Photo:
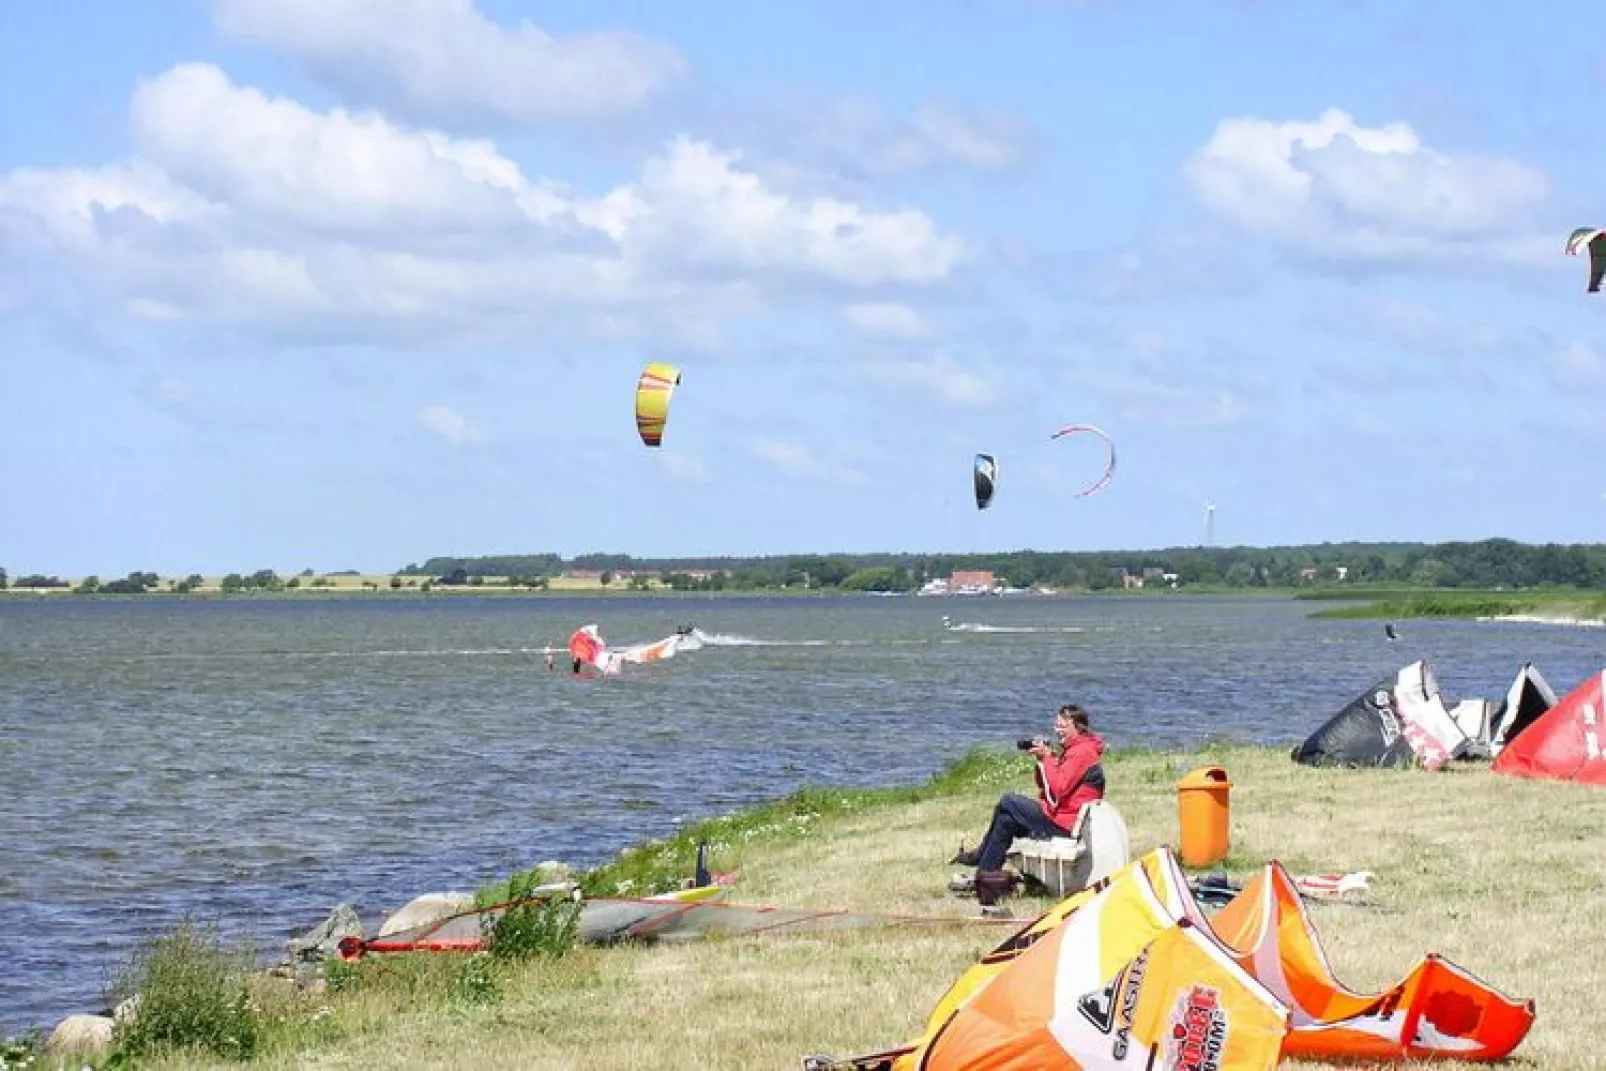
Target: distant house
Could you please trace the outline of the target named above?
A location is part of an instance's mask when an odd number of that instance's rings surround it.
[[[1299,574],[1302,581],[1308,581],[1316,579],[1318,571],[1316,567],[1305,567],[1301,569]]]
[[[1163,578],[1165,571],[1162,567],[1145,567],[1142,572],[1143,579],[1147,582]]]
[[[998,585],[994,572],[989,570],[960,570],[952,573],[948,579],[948,590],[955,594],[989,593]]]
[[[1143,576],[1123,571],[1121,579],[1125,589],[1142,589],[1145,585],[1145,580]]]
[[[1345,581],[1347,578],[1349,567],[1345,566],[1335,566],[1336,578],[1339,581]]]

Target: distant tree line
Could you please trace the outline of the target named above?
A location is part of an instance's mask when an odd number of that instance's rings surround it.
[[[67,581],[53,575],[35,574],[24,574],[10,582],[10,586],[16,588],[36,588],[40,589],[57,588],[65,588],[70,586]],[[0,569],[0,579],[3,579],[4,572]],[[0,582],[0,588],[5,588],[5,584]]]
[[[1280,587],[1337,583],[1425,587],[1524,588],[1547,585],[1606,588],[1606,544],[1528,544],[1497,538],[1475,542],[1419,543],[1337,543],[1268,547],[1182,547],[1129,551],[1065,552],[1022,551],[963,554],[888,553],[676,558],[635,558],[626,554],[589,554],[566,560],[556,553],[521,556],[439,557],[400,570],[402,575],[428,575],[472,583],[476,576],[552,577],[571,570],[603,571],[606,580],[655,575],[667,586],[682,590],[744,590],[774,588],[828,588],[876,591],[907,591],[960,570],[987,570],[1012,587],[1043,585],[1100,590],[1123,585],[1122,575],[1174,576],[1177,586]]]
[[[496,585],[540,590],[567,570],[596,572],[603,583],[643,591],[653,578],[678,591],[796,589],[903,592],[964,570],[990,570],[1000,582],[1015,587],[1045,586],[1099,590],[1123,586],[1123,576],[1136,575],[1178,586],[1289,587],[1343,583],[1405,587],[1522,589],[1546,585],[1606,589],[1606,544],[1528,544],[1497,538],[1474,542],[1420,543],[1345,543],[1266,547],[1187,547],[1126,551],[1068,552],[1021,551],[965,554],[894,553],[785,555],[750,557],[636,558],[626,554],[589,554],[566,560],[556,553],[433,558],[401,568],[389,581],[390,589]],[[249,574],[229,573],[220,583],[224,593],[269,592],[330,585],[309,569],[286,579],[267,568]],[[137,594],[159,589],[162,583],[154,572],[133,572],[118,581],[86,577],[73,588],[77,592]],[[55,576],[29,574],[12,577],[0,568],[0,588],[65,588],[71,585]],[[194,573],[182,580],[166,580],[166,589],[180,594],[201,587],[203,578]]]
[[[601,569],[610,567],[610,562],[594,565],[583,564],[592,559],[612,557],[603,555],[590,555],[575,559],[567,567],[561,555],[550,553],[527,555],[502,555],[467,558],[439,557],[430,558],[420,565],[411,563],[398,571],[398,575],[448,578],[460,573],[463,578],[458,583],[466,583],[470,577],[549,577],[559,575],[566,567]],[[442,581],[451,584],[450,578]]]

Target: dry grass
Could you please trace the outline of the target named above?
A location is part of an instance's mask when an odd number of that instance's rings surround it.
[[[1511,1066],[1554,1069],[1601,1067],[1593,1005],[1606,974],[1599,962],[1606,925],[1606,794],[1601,789],[1496,777],[1485,766],[1465,765],[1444,772],[1320,771],[1295,766],[1281,750],[1231,748],[1194,755],[1119,755],[1110,760],[1111,798],[1128,820],[1135,854],[1176,839],[1175,779],[1197,764],[1223,764],[1234,780],[1231,871],[1242,877],[1265,860],[1279,857],[1295,874],[1367,869],[1376,875],[1365,903],[1315,904],[1311,912],[1338,977],[1356,989],[1375,990],[1397,980],[1427,951],[1438,951],[1510,995],[1536,998],[1540,1016]],[[336,998],[315,1039],[304,1029],[262,1064],[274,1068],[529,1068],[534,1069],[795,1068],[803,1054],[862,1052],[895,1045],[918,1033],[929,1009],[959,973],[1008,931],[957,926],[942,933],[879,932],[739,939],[646,948],[587,949],[556,965],[526,967],[504,979],[502,999],[489,1005],[422,999],[387,990]],[[975,909],[943,891],[960,837],[975,843],[998,791],[982,784],[951,797],[820,821],[807,837],[744,842],[716,862],[741,869],[735,900],[956,915]],[[1016,915],[1026,919],[1046,902],[1017,901]]]

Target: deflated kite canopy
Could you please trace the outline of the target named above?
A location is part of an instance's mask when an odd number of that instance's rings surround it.
[[[1205,915],[1170,850],[1161,847],[1063,901],[987,954],[958,979],[930,1014],[923,1037],[896,1049],[812,1065],[856,1071],[944,1071],[982,1067],[997,1071],[1055,1068],[1270,1068],[1289,1056],[1336,1061],[1426,1059],[1498,1060],[1522,1043],[1535,1020],[1534,1002],[1510,998],[1443,957],[1428,954],[1398,984],[1379,993],[1358,993],[1337,982],[1293,880],[1278,862],[1269,863],[1213,919]]]
[[[1465,750],[1469,741],[1444,704],[1437,682],[1426,662],[1418,661],[1379,681],[1353,699],[1291,752],[1293,760],[1304,765],[1364,767],[1370,766],[1407,767],[1419,762],[1427,769],[1436,770]]]
[[[1570,781],[1606,786],[1606,716],[1606,671],[1597,671],[1514,737],[1501,749],[1492,766],[1493,772],[1517,776]]]
[[[660,447],[664,432],[671,398],[675,388],[680,383],[681,373],[677,366],[665,363],[654,362],[648,364],[640,376],[635,398],[635,412],[638,431],[645,445],[649,447]]]
[[[973,478],[976,503],[978,509],[987,509],[994,496],[998,471],[998,466],[993,456],[986,454],[975,454]]]
[[[1565,248],[1566,255],[1578,255],[1586,246],[1590,256],[1590,274],[1587,288],[1589,292],[1598,292],[1606,275],[1606,231],[1586,227],[1575,229],[1568,238]]]
[[[1079,498],[1091,495],[1103,489],[1110,481],[1116,469],[1116,457],[1114,443],[1106,433],[1097,427],[1090,424],[1071,424],[1063,427],[1052,435],[1050,439],[1058,439],[1064,436],[1074,434],[1091,434],[1103,440],[1107,448],[1107,461],[1103,474],[1092,484],[1074,496]]]

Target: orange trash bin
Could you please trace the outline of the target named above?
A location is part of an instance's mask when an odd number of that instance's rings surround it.
[[[1180,836],[1179,856],[1183,865],[1196,868],[1210,866],[1225,858],[1230,849],[1229,820],[1230,810],[1229,795],[1232,785],[1224,768],[1211,766],[1198,768],[1189,772],[1177,783]]]

